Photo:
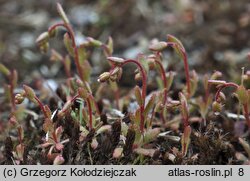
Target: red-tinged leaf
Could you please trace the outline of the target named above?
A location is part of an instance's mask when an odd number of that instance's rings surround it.
[[[55,148],[59,151],[63,150],[64,147],[63,144],[59,143],[56,143]]]
[[[181,49],[183,49],[184,52],[185,50],[185,49],[183,45],[180,40],[175,37],[175,36],[168,34],[167,37],[168,42],[172,42],[177,44]]]
[[[155,153],[155,149],[147,149],[141,148],[137,148],[133,151],[136,153],[140,155],[149,156],[149,157],[153,157],[154,153]]]
[[[185,96],[180,91],[179,96],[179,97],[181,104],[181,112],[184,122],[184,124],[188,125],[186,124],[189,124],[184,121],[188,121],[189,114],[187,101]]]
[[[63,132],[63,129],[61,125],[60,127],[59,127],[55,130],[55,134],[57,139],[57,142],[59,142]]]
[[[97,149],[98,145],[97,139],[95,138],[93,138],[91,143],[91,147],[93,150]]]
[[[64,163],[65,161],[62,155],[57,155],[54,160],[53,163],[53,165],[60,165]]]
[[[182,155],[185,156],[186,156],[190,142],[190,138],[191,132],[192,131],[190,126],[186,126],[188,127],[185,127],[184,132],[182,136],[181,142],[182,146]]]
[[[248,142],[241,138],[239,138],[239,143],[241,144],[248,155],[249,159],[250,157],[250,144]]]
[[[119,147],[120,148],[115,148],[114,152],[113,153],[113,158],[117,159],[122,157],[123,148]]]
[[[43,125],[43,130],[47,133],[48,132],[52,132],[54,128],[52,120],[48,118],[46,118]]]
[[[49,107],[47,106],[49,105],[45,105],[44,108],[46,113],[46,117],[49,118],[51,118],[52,114],[52,113]]]
[[[217,85],[215,86],[219,85],[217,86],[222,85],[226,84],[226,81],[220,80],[208,80],[209,85],[210,84]]]
[[[81,88],[78,89],[78,93],[81,98],[85,100],[89,97],[89,95],[88,91],[84,88],[79,87]]]
[[[20,144],[16,146],[16,153],[17,159],[23,161],[23,158],[25,146],[22,144]]]

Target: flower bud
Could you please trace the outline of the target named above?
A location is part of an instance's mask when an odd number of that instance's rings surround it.
[[[98,79],[98,82],[107,82],[105,81],[109,80],[110,76],[110,72],[105,72],[101,74]]]
[[[160,41],[162,42],[158,42],[153,44],[149,46],[149,49],[152,51],[161,51],[165,49],[168,45],[167,42]]]
[[[219,96],[217,100],[217,102],[222,103],[224,103],[226,99],[225,95],[222,91],[221,93],[220,91]]]
[[[147,59],[147,62],[150,70],[156,69],[155,68],[156,64],[155,63],[155,59],[151,58]]]
[[[40,34],[36,40],[36,42],[39,46],[43,44],[48,42],[49,38],[49,33],[47,32],[42,32],[44,33]]]
[[[112,63],[117,65],[121,65],[124,61],[125,63],[125,59],[116,57],[107,57],[108,60]]]
[[[139,82],[140,80],[141,82],[142,78],[141,73],[137,73],[136,72],[135,77],[134,79]]]
[[[60,3],[57,3],[57,10],[58,12],[65,24],[69,24],[69,21]]]
[[[214,101],[212,105],[212,108],[213,112],[217,114],[221,112],[222,108],[222,106],[219,102],[215,101]]]
[[[15,97],[15,104],[20,104],[24,101],[25,97],[24,96],[20,94],[16,94]]]

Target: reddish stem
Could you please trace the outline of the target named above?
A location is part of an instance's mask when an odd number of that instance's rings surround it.
[[[164,89],[165,87],[164,94],[163,102],[164,106],[167,100],[167,96],[168,92],[167,88],[168,84],[167,86],[167,80],[164,68],[162,64],[159,60],[155,59],[155,63],[158,64],[160,69],[161,75],[163,81]]]
[[[46,118],[47,118],[46,110],[45,109],[43,104],[37,96],[34,97],[34,98],[37,102],[42,111]]]
[[[92,94],[91,95],[90,93],[88,98],[94,103],[96,111],[99,116],[101,115],[98,105],[94,98]]]
[[[215,95],[215,100],[217,101],[219,99],[220,93],[223,89],[227,87],[232,87],[236,88],[240,87],[236,84],[231,82],[227,83],[226,83],[220,86]]]
[[[78,50],[75,39],[74,33],[72,27],[68,24],[62,23],[58,23],[50,27],[48,31],[52,31],[56,28],[58,27],[62,27],[66,28],[66,29],[68,32],[70,36],[72,41],[72,45],[74,49],[75,58],[74,56],[74,58],[77,69],[78,74],[80,75],[81,79],[83,79],[83,73],[81,68],[80,65],[79,55]]]
[[[145,104],[147,84],[145,83],[147,83],[147,79],[145,71],[143,67],[140,63],[140,62],[137,61],[132,59],[129,59],[124,62],[123,62],[121,66],[122,66],[128,63],[132,63],[136,64],[140,71],[142,76],[142,98],[143,102],[141,106],[140,104],[140,115],[141,119],[140,124],[140,130],[142,134],[144,131],[144,122],[145,124],[144,112]]]
[[[187,55],[185,51],[186,50],[184,50],[180,47],[181,52],[183,56],[184,68],[185,69],[186,83],[188,96],[190,96],[191,92],[190,76],[189,72],[189,68]],[[169,46],[170,45],[172,47],[176,46],[180,46],[178,44],[171,42],[167,42]]]
[[[215,97],[216,101],[219,99],[219,95],[222,90],[223,89],[227,87],[231,87],[229,86],[236,88],[237,88],[240,86],[234,83],[230,82],[231,83],[226,83],[219,88],[216,93]],[[244,116],[246,120],[249,130],[250,130],[250,126],[249,111],[248,104],[243,104],[243,110]]]
[[[167,96],[168,92],[167,87],[167,80],[164,68],[162,64],[159,60],[155,59],[155,63],[158,64],[159,68],[160,68],[161,76],[163,81],[164,89],[163,102],[162,100],[163,105],[165,105],[167,101]],[[165,119],[163,113],[164,110],[162,110],[160,114],[161,118],[163,122],[164,123],[165,123]]]

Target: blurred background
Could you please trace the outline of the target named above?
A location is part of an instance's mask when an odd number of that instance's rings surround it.
[[[247,55],[250,45],[250,0],[212,0],[208,1],[202,0],[126,0],[122,1],[112,0],[73,0],[75,1],[58,0],[64,8],[73,26],[77,36],[77,42],[82,42],[85,38],[89,36],[105,42],[112,35],[114,42],[114,54],[121,57],[130,58],[135,58],[140,52],[149,53],[148,48],[150,41],[155,38],[165,41],[167,34],[172,34],[179,38],[183,43],[187,51],[191,68],[196,70],[198,74],[211,73],[215,70],[223,71],[225,80],[234,79],[235,74],[240,75],[242,66],[248,67]],[[0,62],[12,69],[17,69],[19,73],[20,79],[19,83],[28,82],[35,78],[40,76],[46,79],[58,79],[66,77],[61,64],[56,64],[49,60],[49,53],[44,55],[40,53],[35,44],[36,37],[47,29],[51,25],[60,20],[56,10],[56,1],[52,0],[44,0],[40,1],[34,0],[17,1],[11,0],[0,0]],[[106,61],[100,50],[93,50],[89,59],[94,68],[92,73],[97,75],[105,69]],[[174,57],[169,55],[171,52],[166,51],[165,59],[169,60],[166,64],[167,69],[173,69],[178,72],[183,70],[183,63]],[[53,42],[51,46],[60,52],[66,52],[63,46],[62,38],[63,32]],[[0,76],[0,83],[2,84],[4,78]]]

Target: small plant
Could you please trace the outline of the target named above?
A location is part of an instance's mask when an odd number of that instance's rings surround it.
[[[250,79],[249,70],[245,75],[243,70],[240,84],[217,79],[222,78],[222,73],[218,71],[203,76],[195,71],[189,71],[187,52],[180,40],[172,35],[167,35],[167,41],[156,41],[149,45],[150,55],[140,53],[133,59],[120,58],[113,55],[114,49],[113,40],[110,36],[105,43],[91,37],[87,37],[84,42],[77,44],[75,34],[68,18],[61,5],[57,3],[57,9],[62,21],[51,26],[37,38],[36,42],[42,54],[49,51],[49,42],[63,27],[66,31],[62,39],[67,52],[51,49],[50,60],[60,62],[63,66],[65,74],[65,81],[58,83],[58,87],[52,96],[42,97],[38,91],[25,84],[19,93],[14,93],[17,86],[17,70],[12,71],[0,63],[0,72],[7,79],[5,89],[6,96],[10,110],[8,114],[1,114],[0,131],[9,136],[5,139],[4,148],[5,160],[0,163],[7,164],[103,164],[231,164],[240,163],[249,164],[249,147],[248,143],[250,128],[249,110],[250,104],[250,91],[247,84]],[[164,59],[163,52],[169,47],[173,48],[184,63],[186,82],[177,86],[185,88],[176,90],[171,86],[174,82],[174,76],[182,74],[180,72],[166,71],[163,63]],[[228,100],[222,91],[231,86],[234,90],[233,95],[237,97],[242,108],[243,115],[228,113],[222,115],[219,124],[213,112],[217,114],[223,111],[223,106]],[[123,75],[124,67],[128,63],[136,66],[134,81],[142,83],[137,85],[130,91],[125,91],[118,87],[118,83]],[[110,67],[109,71],[99,72],[98,78],[92,74],[91,59],[91,51],[95,48],[101,50],[102,56],[106,58]],[[231,119],[242,119],[246,121],[249,131],[243,129],[241,123],[227,120]],[[105,96],[102,91],[107,88],[109,96]],[[75,65],[76,75],[72,66],[72,59]],[[157,83],[149,80],[155,80],[153,75],[160,75],[156,77]],[[213,96],[213,84],[217,90]],[[242,132],[236,135],[232,130]],[[222,124],[227,121],[227,127]],[[242,147],[246,150],[242,152]]]
[[[222,90],[228,87],[233,87],[235,90],[235,95],[239,101],[241,106],[242,106],[243,112],[246,122],[247,125],[250,131],[249,107],[250,102],[249,95],[250,91],[244,87],[243,82],[244,84],[243,74],[244,76],[244,70],[243,68],[241,83],[241,85],[235,84],[237,83],[223,81],[221,80],[209,80],[209,83],[212,84],[217,85],[217,91],[215,95],[215,102],[213,102],[213,108],[214,112],[220,112],[222,108],[224,102],[226,98],[222,92]]]
[[[154,44],[153,44],[148,48],[151,50],[156,52],[157,57],[159,57],[161,52],[162,51],[168,47],[172,47],[176,52],[182,59],[184,63],[185,74],[186,78],[186,85],[187,93],[188,97],[191,97],[194,92],[192,91],[191,93],[191,80],[190,76],[189,69],[188,61],[186,51],[182,43],[177,38],[172,35],[167,35],[167,42],[161,41],[163,42],[158,42]]]

